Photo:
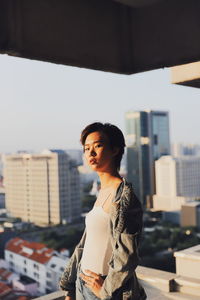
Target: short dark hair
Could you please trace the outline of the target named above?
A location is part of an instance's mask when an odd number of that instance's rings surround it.
[[[85,141],[86,139],[89,134],[93,132],[100,131],[104,133],[108,138],[110,143],[111,149],[115,148],[113,147],[119,148],[119,151],[115,157],[115,164],[118,170],[120,169],[120,165],[122,157],[124,153],[125,141],[122,131],[116,126],[112,124],[108,123],[95,122],[95,123],[90,124],[84,128],[81,134],[80,142],[84,147]]]

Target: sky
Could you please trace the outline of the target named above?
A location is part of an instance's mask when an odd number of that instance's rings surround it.
[[[125,134],[125,112],[132,110],[143,110],[148,109],[169,111],[170,117],[170,138],[171,142],[195,143],[200,144],[200,136],[199,132],[200,126],[200,89],[170,84],[170,69],[162,69],[130,75],[122,75],[73,67],[26,59],[11,57],[7,55],[0,55],[0,153],[9,153],[21,150],[34,151],[38,152],[48,148],[64,149],[69,148],[80,148],[80,133],[85,126],[94,121],[109,122],[118,126]]]

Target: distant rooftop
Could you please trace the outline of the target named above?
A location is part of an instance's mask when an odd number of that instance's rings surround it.
[[[3,296],[8,293],[12,290],[9,286],[2,282],[0,282],[0,294],[0,299],[4,299],[2,298],[1,297],[2,296]]]
[[[16,253],[22,256],[24,256],[37,262],[43,264],[48,262],[52,256],[54,252],[54,249],[48,248],[47,248],[45,244],[34,242],[30,242],[17,237],[8,241],[8,242],[5,249],[6,250]]]
[[[61,154],[66,154],[66,152],[64,150],[60,149],[49,149],[51,152]]]
[[[0,281],[3,280],[1,281],[6,281],[11,274],[12,276],[12,272],[11,272],[4,268],[0,268]]]

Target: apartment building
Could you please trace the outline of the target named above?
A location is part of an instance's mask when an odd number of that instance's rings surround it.
[[[46,293],[52,292],[58,290],[58,284],[60,277],[69,258],[61,254],[61,253],[50,248],[47,248],[45,244],[27,241],[17,237],[12,239],[6,244],[5,251],[5,259],[8,264],[9,270],[16,273],[21,275],[25,275],[30,278],[36,281],[38,286],[38,294],[42,295]]]
[[[79,172],[78,172],[76,164],[63,150],[46,150],[39,154],[31,154],[23,153],[10,155],[6,155],[4,159],[4,172],[6,196],[6,208],[9,214],[14,217],[19,217],[24,221],[32,222],[40,226],[47,226],[53,224],[67,223],[79,218],[81,213],[80,186]]]
[[[156,191],[156,193],[153,197],[153,206],[155,210],[162,210],[167,211],[180,210],[182,205],[184,205],[187,201],[191,201],[200,198],[200,157],[190,156],[175,157],[169,156],[163,156],[155,162]]]

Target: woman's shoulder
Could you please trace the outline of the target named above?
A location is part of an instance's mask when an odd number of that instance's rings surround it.
[[[118,185],[116,192],[114,201],[113,202],[120,204],[121,203],[125,210],[125,207],[136,206],[141,207],[141,203],[135,193],[133,185],[129,182],[123,177],[121,181]]]
[[[132,183],[128,182],[125,178],[123,178],[121,184],[120,183],[121,191],[121,197],[123,196],[128,197],[129,197],[129,198],[133,196],[133,187]]]
[[[121,194],[120,198],[121,198],[123,204],[128,207],[132,206],[136,207],[141,208],[141,203],[139,199],[135,193],[133,185],[124,178],[123,181],[123,189],[121,190]]]
[[[120,231],[125,230],[126,232],[133,233],[138,232],[141,230],[142,226],[142,216],[143,212],[141,203],[134,192],[134,190],[132,184],[126,181],[128,180],[124,179],[123,178],[123,182],[120,187],[116,196],[116,200],[114,204],[116,205],[119,214],[118,231]]]

